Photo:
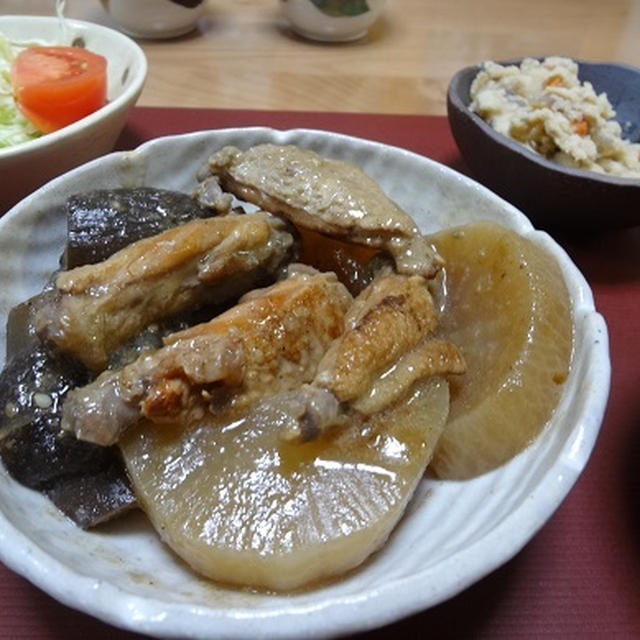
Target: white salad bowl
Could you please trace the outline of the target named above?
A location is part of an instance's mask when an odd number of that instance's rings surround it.
[[[87,22],[67,19],[62,24],[57,17],[5,15],[0,17],[0,32],[11,41],[56,45],[76,44],[107,58],[107,104],[93,113],[63,128],[30,141],[0,149],[0,215],[19,200],[52,178],[70,169],[111,151],[126,122],[127,116],[141,93],[147,75],[147,61],[142,49],[130,38],[115,30]]]
[[[548,425],[532,445],[502,467],[472,480],[453,482],[425,477],[388,542],[362,566],[335,582],[292,594],[274,594],[232,589],[198,577],[165,547],[141,513],[134,513],[95,530],[84,532],[63,516],[41,495],[18,484],[0,467],[0,560],[60,601],[114,625],[158,637],[189,638],[286,638],[334,636],[377,627],[449,599],[511,558],[528,542],[562,502],[585,466],[595,442],[608,397],[610,373],[607,330],[603,318],[596,312],[590,287],[567,255],[547,234],[535,230],[524,215],[481,185],[431,160],[398,148],[333,133],[305,130],[278,131],[264,128],[207,131],[156,139],[132,151],[109,154],[58,177],[18,204],[0,222],[0,279],[4,284],[0,300],[0,355],[4,350],[6,316],[12,306],[39,291],[56,266],[65,242],[65,221],[59,207],[70,194],[97,188],[152,186],[191,192],[196,184],[196,173],[211,152],[229,143],[243,148],[263,142],[290,143],[357,164],[378,182],[391,198],[412,214],[424,233],[486,218],[523,234],[552,254],[560,265],[571,298],[575,340],[572,367],[558,407]]]

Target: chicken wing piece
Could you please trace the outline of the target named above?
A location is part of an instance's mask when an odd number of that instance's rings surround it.
[[[346,162],[324,158],[314,152],[293,146],[262,144],[243,152],[233,146],[224,147],[209,158],[209,170],[219,177],[222,187],[237,196],[266,210],[289,219],[296,226],[347,239],[351,242],[384,249],[393,257],[398,272],[432,277],[442,264],[442,260],[426,240],[410,217],[386,196],[377,183],[356,166]]]
[[[264,282],[265,274],[274,274],[290,253],[294,238],[285,230],[283,221],[262,212],[248,215],[197,219],[134,243],[119,251],[103,262],[83,266],[58,274],[55,282],[56,292],[53,301],[39,310],[35,321],[36,329],[42,338],[83,362],[90,369],[97,372],[105,369],[110,353],[152,323],[189,309],[207,304],[221,303]]]
[[[344,330],[344,316],[352,301],[351,295],[332,273],[309,273],[307,269],[264,289],[253,291],[237,305],[210,321],[165,337],[165,347],[143,355],[120,371],[107,371],[89,385],[69,392],[63,408],[62,428],[73,431],[78,438],[104,445],[115,443],[122,431],[143,417],[155,422],[171,422],[185,424],[203,417],[205,411],[242,411],[263,395],[295,388],[313,379],[319,362],[330,344]]]
[[[465,372],[465,364],[461,353],[453,344],[433,337],[438,324],[437,313],[425,279],[419,276],[406,276],[388,272],[380,274],[356,299],[345,319],[345,332],[333,342],[320,363],[314,381],[297,391],[283,396],[283,401],[287,404],[291,418],[281,432],[284,440],[303,442],[319,437],[326,429],[345,420],[346,411],[353,409],[364,415],[371,415],[388,407],[406,394],[419,379],[430,376]]]

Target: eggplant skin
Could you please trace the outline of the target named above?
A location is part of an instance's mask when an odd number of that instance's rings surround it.
[[[82,528],[88,528],[93,527],[120,516],[136,506],[136,498],[126,476],[123,472],[123,467],[119,460],[114,460],[111,464],[93,473],[85,473],[78,475],[58,478],[45,492],[58,509]]]
[[[40,293],[13,307],[9,312],[6,327],[6,355],[5,362],[10,362],[13,358],[32,350],[37,349],[41,342],[35,330],[34,322],[36,315],[41,308],[51,302],[55,297],[55,284],[52,277]],[[0,425],[3,421],[0,417]]]
[[[93,526],[119,514],[123,508],[134,506],[135,499],[117,449],[103,447],[77,440],[72,434],[62,431],[60,425],[61,404],[67,391],[74,386],[85,384],[89,379],[85,369],[67,358],[51,352],[45,345],[39,345],[29,351],[14,356],[0,375],[0,459],[11,476],[23,485],[47,494],[60,510],[82,527]]]
[[[15,479],[32,488],[42,489],[62,472],[67,475],[81,472],[87,468],[93,469],[102,464],[106,452],[94,447],[89,447],[60,431],[60,405],[67,390],[88,380],[87,372],[73,362],[60,356],[53,356],[45,346],[39,345],[31,350],[13,357],[0,376],[0,455],[7,469]]]
[[[184,193],[147,187],[95,190],[70,196],[66,202],[67,228],[67,246],[61,262],[64,269],[69,269],[86,264],[93,264],[104,260],[117,251],[140,239],[152,236],[196,218],[212,217],[213,211],[199,204],[197,200]]]

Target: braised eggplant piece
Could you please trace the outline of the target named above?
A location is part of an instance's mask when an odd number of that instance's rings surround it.
[[[184,193],[148,187],[126,189],[98,190],[74,195],[68,198],[66,205],[68,232],[66,251],[62,261],[63,268],[68,269],[85,264],[93,264],[104,260],[117,251],[137,240],[155,235],[196,218],[210,217],[213,212],[199,204],[195,199]]]
[[[85,468],[96,468],[105,454],[104,450],[95,447],[87,448],[74,439],[61,434],[58,413],[62,400],[68,389],[88,381],[85,370],[69,360],[54,356],[44,347],[40,345],[33,349],[22,353],[11,360],[0,375],[0,454],[9,472],[22,483],[30,487],[40,489],[44,487],[57,476],[63,467],[67,474],[77,473]]]
[[[12,357],[0,375],[0,458],[10,475],[24,485],[56,497],[54,503],[83,527],[92,526],[114,515],[123,505],[132,506],[135,501],[117,451],[112,448],[101,447],[82,442],[60,429],[60,412],[63,399],[69,389],[88,382],[88,375],[83,367],[61,355],[53,353],[41,344]],[[63,486],[69,483],[78,483],[83,477],[92,478],[91,484],[75,498],[73,504],[57,499]]]
[[[6,329],[6,357],[4,361],[8,362],[18,355],[28,350],[37,348],[40,342],[35,330],[34,321],[38,310],[48,302],[52,286],[48,285],[42,292],[12,308],[8,315]]]
[[[119,459],[114,459],[111,464],[94,472],[89,472],[68,477],[59,478],[46,492],[51,501],[66,515],[82,528],[90,528],[120,516],[137,506],[136,500],[129,482]]]

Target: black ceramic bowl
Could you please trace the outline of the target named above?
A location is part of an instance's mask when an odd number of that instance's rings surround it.
[[[453,135],[465,161],[478,180],[523,211],[536,225],[540,227],[591,231],[606,228],[640,226],[640,180],[612,177],[585,170],[569,168],[550,161],[519,143],[497,132],[480,117],[469,109],[471,83],[482,66],[464,68],[454,76],[449,86],[447,100],[448,116]],[[590,81],[597,93],[605,92],[614,108],[623,130],[623,137],[633,142],[640,142],[640,69],[618,64],[578,61],[580,81]],[[519,64],[521,59],[505,61],[500,64]]]

